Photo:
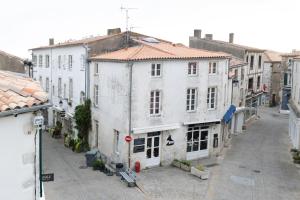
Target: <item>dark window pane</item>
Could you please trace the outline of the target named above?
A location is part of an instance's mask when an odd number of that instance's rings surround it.
[[[204,150],[207,149],[207,141],[201,141],[200,144],[200,150]]]
[[[146,151],[147,158],[151,158],[152,157],[151,154],[151,149],[147,149],[147,153]]]
[[[152,138],[147,138],[147,147],[151,147],[152,145]]]
[[[192,148],[192,144],[191,143],[187,143],[187,152],[191,152]]]
[[[193,135],[193,139],[194,141],[198,141],[199,139],[199,131],[195,131]]]
[[[141,145],[145,144],[145,138],[136,138],[138,139],[134,139],[134,145]]]
[[[159,155],[159,148],[155,148],[154,147],[153,152],[154,157],[158,157]]]
[[[144,152],[145,150],[145,146],[143,145],[139,146],[134,146],[133,153],[135,153]]]
[[[193,145],[193,151],[198,151],[199,149],[199,142],[194,142]]]
[[[159,137],[155,137],[154,140],[154,147],[160,146],[159,145]]]
[[[201,134],[201,140],[207,140],[208,135],[208,131],[202,131]]]

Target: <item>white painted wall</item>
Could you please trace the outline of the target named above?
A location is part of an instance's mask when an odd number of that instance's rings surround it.
[[[291,100],[296,110],[290,109],[289,120],[289,133],[293,146],[294,147],[300,149],[300,118],[297,117],[296,112],[300,113],[300,79],[299,81],[300,73],[300,60],[295,60],[294,63],[292,71],[292,91]]]
[[[244,66],[232,67],[230,70],[234,73],[237,68],[238,72],[236,79],[238,80],[238,83],[235,83],[233,86],[233,91],[232,104],[236,106],[237,107],[241,107],[245,106],[245,102],[247,93],[247,83],[248,79],[247,72],[247,65],[242,65]],[[244,77],[242,80],[242,69],[244,69]],[[242,93],[241,91],[242,89]]]
[[[32,50],[32,54],[37,56],[37,66],[34,67],[33,77],[38,81],[40,76],[42,77],[42,85],[45,90],[46,82],[46,77],[48,77],[50,82],[49,87],[50,89],[48,93],[50,102],[52,103],[54,107],[60,107],[59,103],[60,99],[63,99],[63,104],[62,108],[69,114],[73,115],[75,107],[80,104],[80,93],[85,92],[86,82],[85,74],[86,60],[87,56],[86,54],[86,50],[83,46],[79,45],[80,46],[72,46],[55,48],[41,49]],[[72,106],[68,106],[68,99],[64,99],[64,90],[64,84],[66,84],[66,98],[69,98],[69,79],[73,79],[73,93]],[[58,80],[60,77],[62,80],[62,98],[58,98]],[[50,58],[50,64],[49,68],[46,68],[45,57],[48,54]],[[69,68],[68,63],[68,56],[72,54],[72,68]],[[39,55],[43,55],[43,66],[39,68]],[[52,126],[52,111],[50,108],[49,115],[49,122]],[[58,60],[58,56],[61,56],[61,67],[59,68]]]
[[[25,114],[21,114],[16,117],[12,116],[0,118],[0,133],[1,137],[0,144],[2,150],[0,152],[1,161],[0,170],[0,186],[1,190],[0,195],[0,199],[29,200],[35,199],[35,182],[36,184],[37,191],[39,191],[39,178],[38,176],[39,172],[38,163],[39,159],[37,151],[36,166],[36,170],[37,176],[35,181],[35,165],[34,163],[35,149],[35,134],[36,130],[32,127],[33,121],[33,117],[32,113],[27,113]],[[38,134],[36,140],[38,146]],[[37,195],[38,198],[39,193]]]
[[[197,60],[198,64],[198,76],[188,76],[187,72],[188,60],[163,60],[161,61],[154,61],[161,63],[162,69],[162,77],[151,77],[151,61],[133,63],[132,82],[132,129],[141,131],[133,134],[133,138],[145,137],[146,133],[159,129],[165,129],[161,127],[169,127],[162,132],[161,139],[162,162],[168,163],[176,157],[186,160],[186,131],[187,127],[182,123],[200,123],[221,120],[231,103],[231,86],[228,79],[228,60],[218,60],[218,73],[215,75],[208,75],[208,60]],[[91,84],[90,93],[93,97],[93,89],[95,84],[99,84],[99,105],[92,108],[93,118],[93,123],[92,140],[95,139],[95,125],[94,120],[99,121],[99,148],[101,152],[111,157],[120,157],[119,161],[127,163],[128,145],[124,140],[124,136],[128,135],[129,119],[128,107],[129,103],[129,68],[127,63],[99,62],[99,75],[95,75],[94,70],[95,62],[91,62],[91,72],[90,70]],[[154,117],[150,116],[149,111],[150,91],[158,89],[162,91],[162,114],[158,117]],[[188,87],[198,88],[198,100],[196,112],[186,112],[186,91]],[[207,110],[207,89],[210,85],[218,87],[217,94],[217,109],[213,110]],[[119,147],[120,151],[117,155],[114,152],[114,130],[118,130],[120,133]],[[140,160],[144,168],[145,151],[141,153],[136,153],[131,155],[132,163],[136,160]],[[210,126],[209,138],[214,133],[221,133],[221,125]],[[175,145],[171,146],[165,146],[166,138],[170,133],[175,141]],[[213,140],[208,140],[211,144]]]

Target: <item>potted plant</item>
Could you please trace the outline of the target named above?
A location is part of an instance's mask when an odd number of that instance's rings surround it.
[[[180,168],[181,163],[178,159],[174,159],[172,163],[172,165],[178,168]]]
[[[191,168],[191,174],[192,174],[202,179],[203,180],[205,180],[209,178],[209,171],[202,165],[198,165],[194,167],[193,165]]]
[[[190,172],[191,168],[191,161],[185,160],[181,160],[180,168],[184,170],[185,171],[186,171]]]
[[[300,164],[300,155],[298,154],[294,156],[293,157],[295,165],[296,164]]]
[[[94,160],[92,164],[93,170],[100,170],[101,164],[101,160],[99,159],[95,159],[97,160]]]
[[[99,169],[102,173],[105,169],[105,162],[102,160],[100,160],[99,165]]]

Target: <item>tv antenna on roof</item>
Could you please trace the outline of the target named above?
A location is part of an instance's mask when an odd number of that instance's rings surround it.
[[[126,14],[126,44],[129,45],[129,30],[130,32],[131,28],[129,28],[129,21],[130,17],[129,16],[129,10],[134,10],[138,8],[133,8],[125,7],[121,6],[121,11],[125,10]]]
[[[129,24],[129,18],[130,20],[129,14],[129,10],[133,10],[138,8],[132,8],[120,6],[122,7],[120,8],[122,12],[124,9],[126,13],[126,31],[129,31],[129,26],[128,28]]]

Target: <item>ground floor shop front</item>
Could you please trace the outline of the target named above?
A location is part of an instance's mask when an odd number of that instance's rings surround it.
[[[184,124],[183,126],[174,127],[174,129],[164,130],[142,133],[134,133],[133,136],[131,157],[131,164],[138,162],[141,164],[141,168],[146,168],[163,165],[169,165],[174,159],[185,160],[191,160],[204,158],[219,152],[222,139],[222,130],[220,122],[215,122],[211,123]]]

